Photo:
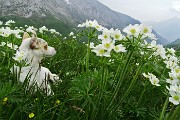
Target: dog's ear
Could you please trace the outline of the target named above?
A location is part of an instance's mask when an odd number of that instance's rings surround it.
[[[24,32],[23,37],[22,41],[23,40],[24,40],[31,37],[30,36],[27,32]]]
[[[36,31],[31,32],[34,34],[32,34],[32,38],[35,37],[33,38],[37,38],[37,36]]]
[[[34,35],[31,39],[30,43],[30,47],[31,49],[35,49],[36,48],[36,44],[35,44],[37,40],[37,39]]]

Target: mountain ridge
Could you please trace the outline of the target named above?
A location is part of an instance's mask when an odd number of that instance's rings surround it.
[[[69,26],[73,26],[75,27],[79,24],[83,22],[87,19],[93,20],[97,20],[99,24],[100,24],[108,28],[117,28],[122,30],[125,27],[130,24],[134,25],[135,24],[140,24],[140,21],[136,20],[133,18],[129,16],[112,10],[97,0],[90,0],[92,1],[86,0],[75,0],[77,1],[69,0],[1,0],[0,3],[0,16],[18,16],[26,18],[25,20],[31,19],[39,19],[39,22],[48,21],[58,20],[63,24],[66,26],[62,28],[64,29]],[[161,43],[166,43],[167,40],[166,40],[155,33],[161,40],[158,41]],[[46,22],[47,26],[52,23],[50,23]],[[56,26],[54,25],[57,29],[57,24]]]
[[[174,18],[171,18],[167,20],[159,22],[152,22],[154,21],[148,22],[144,22],[145,24],[150,25],[154,28],[155,31],[159,33],[159,34],[167,39],[168,39],[169,42],[172,42],[177,39],[180,38],[180,31],[179,33],[180,29],[180,18],[176,17],[172,17]]]

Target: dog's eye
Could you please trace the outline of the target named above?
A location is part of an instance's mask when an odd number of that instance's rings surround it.
[[[44,48],[46,51],[48,46],[46,45],[45,45]]]

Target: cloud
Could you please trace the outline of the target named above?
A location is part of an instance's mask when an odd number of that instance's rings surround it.
[[[180,0],[176,0],[172,2],[172,9],[178,12],[180,12]]]

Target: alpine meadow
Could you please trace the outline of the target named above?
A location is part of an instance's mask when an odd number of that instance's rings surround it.
[[[59,16],[54,12],[57,16],[53,18],[49,16],[44,26],[40,18],[36,18],[37,10],[36,15],[32,17],[25,17],[14,15],[16,14],[0,16],[0,108],[0,120],[180,120],[180,65],[179,61],[180,53],[179,44],[178,40],[172,44],[166,45],[161,44],[165,39],[156,33],[151,26],[145,25],[131,18],[119,14],[119,20],[110,22],[104,21],[98,15],[97,20],[86,17],[86,13],[79,21],[77,16],[75,21],[71,21],[70,14],[66,15],[69,17],[66,22],[66,17]],[[125,22],[121,24],[116,22],[123,20],[120,18],[126,18],[129,24]],[[71,1],[66,0],[67,4],[71,4]],[[79,24],[75,26],[75,22]],[[61,22],[60,18],[64,19]],[[37,1],[36,5],[40,3]]]

